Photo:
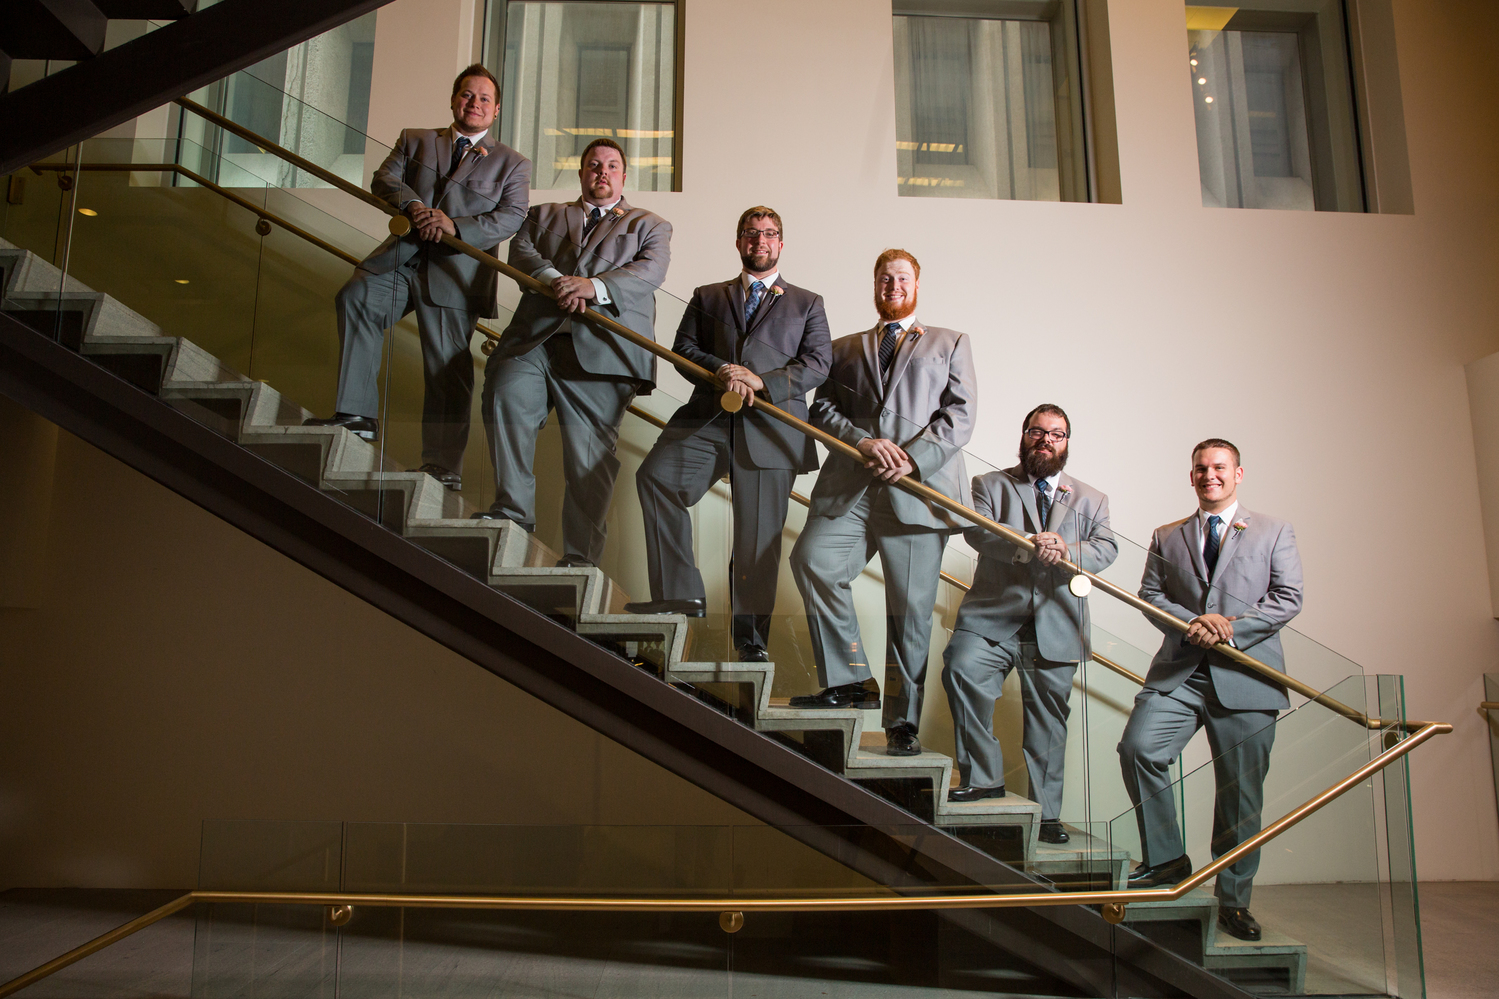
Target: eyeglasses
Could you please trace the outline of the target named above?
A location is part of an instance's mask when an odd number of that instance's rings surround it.
[[[1023,431],[1023,438],[1032,441],[1039,441],[1044,437],[1048,442],[1056,443],[1066,439],[1070,436],[1067,432],[1059,430],[1046,431],[1040,428],[1031,428]]]
[[[742,230],[738,235],[740,239],[752,242],[758,238],[762,238],[768,241],[776,241],[780,239],[781,235],[780,231],[773,229],[747,229]]]

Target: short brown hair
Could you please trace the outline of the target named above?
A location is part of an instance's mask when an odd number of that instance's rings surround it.
[[[1197,444],[1192,451],[1192,457],[1194,461],[1197,454],[1206,449],[1225,449],[1233,452],[1235,468],[1240,467],[1241,463],[1240,450],[1232,443],[1222,438],[1209,438]]]
[[[1063,419],[1070,438],[1070,419],[1063,409],[1055,404],[1045,403],[1037,406],[1028,413],[1022,423],[1022,432],[1028,429],[1031,419],[1039,414],[1053,414]]]
[[[913,255],[904,249],[892,248],[884,251],[876,258],[873,272],[877,275],[882,267],[894,260],[899,259],[907,261],[912,266],[915,278],[919,279],[921,268],[919,263]]]
[[[461,89],[464,80],[471,77],[479,77],[487,79],[493,84],[498,102],[500,87],[499,82],[490,71],[481,64],[473,64],[461,71],[455,79],[450,97],[456,97]]]
[[[762,205],[758,205],[747,209],[740,216],[735,232],[736,239],[748,221],[755,219],[769,218],[773,220],[783,239],[785,230],[781,217],[774,209]]]
[[[628,174],[628,163],[626,155],[623,149],[615,140],[605,137],[600,137],[592,140],[584,149],[580,155],[580,170],[587,159],[590,152],[597,147],[608,147],[618,152],[622,162],[623,172]]]

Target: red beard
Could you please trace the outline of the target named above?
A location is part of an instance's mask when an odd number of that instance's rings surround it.
[[[882,322],[890,322],[901,321],[915,313],[917,304],[917,296],[913,293],[904,304],[898,307],[892,307],[886,304],[876,292],[874,301],[877,313]]]

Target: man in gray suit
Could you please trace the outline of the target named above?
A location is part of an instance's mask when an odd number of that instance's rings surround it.
[[[637,473],[637,488],[643,510],[651,599],[625,605],[628,612],[705,614],[706,592],[695,559],[689,511],[726,472],[731,477],[733,514],[732,638],[741,661],[765,661],[779,573],[781,539],[794,477],[818,467],[813,440],[754,409],[759,398],[805,420],[807,412],[805,395],[824,381],[829,366],[830,340],[822,297],[783,280],[778,268],[785,235],[780,215],[766,206],[754,206],[741,214],[735,240],[743,270],[735,279],[696,288],[678,329],[673,350],[710,370],[743,399],[746,407],[733,415],[721,409],[721,387],[701,383],[670,420]]]
[[[555,410],[562,439],[564,491],[562,519],[564,553],[558,565],[593,566],[600,562],[606,538],[607,518],[619,465],[615,452],[622,416],[636,395],[649,393],[655,384],[656,358],[649,351],[574,317],[594,307],[637,333],[654,340],[655,292],[664,280],[669,263],[672,226],[656,214],[630,205],[622,195],[628,169],[623,151],[611,138],[592,140],[579,159],[582,195],[578,201],[534,206],[510,247],[508,263],[550,285],[557,298],[527,290],[486,367],[482,407],[496,473],[496,498],[489,511],[475,516],[484,519],[508,519],[532,531],[535,524],[534,445],[550,411]]]
[[[1285,665],[1278,633],[1302,607],[1302,569],[1291,524],[1241,507],[1235,493],[1243,474],[1237,447],[1216,437],[1194,447],[1191,480],[1200,504],[1197,514],[1155,530],[1140,590],[1141,598],[1191,624],[1186,633],[1157,624],[1166,636],[1151,665],[1119,745],[1124,782],[1135,805],[1144,861],[1129,877],[1130,888],[1176,884],[1192,871],[1177,824],[1168,767],[1199,728],[1206,728],[1213,759],[1216,788],[1211,849],[1216,859],[1260,830],[1263,792],[1278,711],[1290,705],[1283,686],[1210,650],[1220,642],[1238,648],[1278,671]],[[1257,850],[1217,875],[1220,925],[1233,936],[1260,940],[1261,928],[1247,910],[1259,857]]]
[[[969,338],[957,331],[922,325],[916,318],[920,265],[909,252],[892,248],[876,258],[873,295],[879,320],[871,330],[840,338],[833,346],[833,366],[812,407],[812,424],[860,450],[865,461],[830,454],[814,486],[808,519],[791,557],[792,572],[804,600],[822,692],[791,698],[792,707],[880,707],[880,691],[866,659],[850,586],[878,550],[884,572],[887,615],[883,723],[890,755],[918,755],[922,750],[917,736],[935,602],[946,538],[962,524],[952,514],[895,486],[906,475],[968,505],[968,482],[961,448],[969,441],[976,416],[977,388]]]
[[[529,198],[530,160],[487,136],[499,106],[496,79],[480,64],[463,69],[454,83],[451,104],[454,124],[444,129],[406,129],[372,180],[371,191],[407,215],[413,228],[405,237],[390,236],[365,260],[335,297],[342,354],[335,416],[307,421],[307,425],[340,426],[372,442],[378,437],[379,394],[376,383],[384,331],[415,310],[425,363],[421,471],[432,475],[453,491],[460,489],[463,457],[469,430],[474,368],[468,345],[478,318],[497,316],[497,272],[440,242],[445,233],[490,253],[520,228]]]
[[[955,728],[961,786],[949,792],[948,801],[964,802],[1005,795],[1005,770],[1001,745],[992,730],[995,705],[1010,670],[1020,666],[1024,724],[1022,744],[1033,799],[1041,805],[1041,841],[1064,844],[1070,837],[1059,821],[1072,684],[1077,663],[1089,657],[1088,601],[1070,592],[1071,573],[1053,567],[1065,559],[1093,573],[1108,567],[1117,557],[1117,543],[1109,525],[1108,496],[1063,472],[1069,456],[1070,420],[1060,407],[1043,403],[1023,419],[1018,466],[974,477],[974,510],[1031,537],[1038,549],[1033,555],[978,526],[965,528],[965,537],[980,556],[971,586],[959,609],[954,633],[944,653],[944,683]]]

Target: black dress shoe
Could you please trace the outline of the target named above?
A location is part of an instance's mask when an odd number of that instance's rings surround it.
[[[767,649],[759,645],[750,643],[738,647],[736,651],[739,663],[763,662],[769,662]]]
[[[641,601],[624,604],[625,612],[633,614],[648,614],[653,615],[676,614],[700,618],[706,615],[706,601],[702,598],[687,598],[689,599]]]
[[[426,463],[411,471],[429,474],[450,491],[461,491],[462,487],[461,475],[433,463]]]
[[[817,694],[792,696],[789,703],[791,707],[825,709],[854,707],[864,709],[879,708],[881,703],[878,683],[872,678],[860,683],[846,684],[827,688]]]
[[[595,563],[580,555],[572,554],[568,554],[559,559],[555,565],[559,568],[597,568]]]
[[[887,755],[896,756],[916,756],[921,754],[922,748],[918,738],[916,728],[908,723],[896,723],[887,733]]]
[[[1040,825],[1038,837],[1041,842],[1052,844],[1063,844],[1069,842],[1070,837],[1060,821],[1052,820],[1043,820]]]
[[[948,799],[949,803],[967,803],[989,798],[1003,798],[1006,794],[1006,785],[1001,785],[991,788],[965,786],[948,790]]]
[[[304,421],[303,426],[324,427],[341,427],[371,443],[378,439],[378,419],[343,413],[336,413],[333,417],[325,419],[311,418]]]
[[[1218,925],[1230,935],[1242,940],[1251,941],[1259,941],[1262,937],[1262,928],[1246,907],[1220,907],[1218,917]]]
[[[1174,860],[1149,867],[1142,865],[1134,870],[1128,877],[1127,886],[1131,889],[1143,889],[1174,885],[1187,878],[1193,872],[1192,864],[1189,857],[1184,854]]]

